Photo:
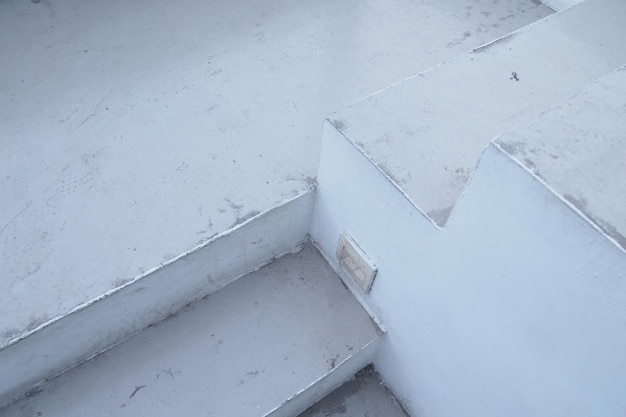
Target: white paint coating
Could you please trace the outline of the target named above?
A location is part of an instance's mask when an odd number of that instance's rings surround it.
[[[191,416],[195,415],[257,417],[264,416],[280,404],[313,384],[313,391],[322,396],[341,382],[331,385],[335,370],[347,378],[359,369],[360,364],[372,360],[373,352],[369,349],[382,334],[313,247],[308,243],[302,251],[285,257],[235,282],[207,298],[191,305],[174,317],[147,329],[124,343],[31,392],[30,396],[0,411],[2,417],[22,417],[26,415],[55,417],[92,416]],[[278,417],[286,414],[274,413],[271,417]]]
[[[626,183],[624,176],[626,169],[626,67],[622,67],[616,71],[604,77],[573,98],[555,106],[524,126],[507,133],[495,140],[498,145],[586,216],[626,250]]]
[[[309,192],[263,214],[208,242],[202,247],[152,271],[132,282],[45,325],[0,350],[0,405],[22,394],[45,379],[56,375],[111,347],[148,326],[177,312],[188,303],[218,290],[238,278],[288,252],[306,239],[309,228],[313,204],[313,193]]]
[[[565,99],[600,77],[626,63],[626,2],[619,0],[588,0],[582,4],[539,21],[495,42],[465,54],[354,104],[332,116],[333,124],[359,145],[411,200],[439,226],[443,226],[468,180],[484,147],[496,136],[531,119],[550,106]]]
[[[413,415],[442,416],[554,416],[621,415],[625,414],[626,366],[623,353],[626,349],[626,256],[601,233],[512,159],[492,146],[487,149],[469,185],[445,229],[436,229],[350,141],[328,123],[325,127],[319,175],[319,188],[311,234],[325,253],[332,254],[340,233],[345,228],[378,265],[378,275],[370,294],[361,296],[385,324],[388,334],[374,365]]]
[[[0,347],[48,322],[205,243],[213,234],[226,232],[232,225],[308,190],[317,165],[320,124],[324,115],[370,93],[551,13],[531,0],[501,0],[497,2],[443,0],[293,1],[202,0],[152,1],[43,0],[38,2],[0,1],[0,199]]]

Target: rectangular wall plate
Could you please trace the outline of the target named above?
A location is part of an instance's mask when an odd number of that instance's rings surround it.
[[[365,293],[369,293],[377,271],[377,267],[348,234],[345,231],[340,234],[336,255],[340,265],[353,279]]]

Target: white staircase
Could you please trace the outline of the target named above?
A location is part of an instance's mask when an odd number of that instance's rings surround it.
[[[297,415],[372,362],[412,414],[430,416],[556,415],[567,409],[569,399],[580,406],[571,416],[602,412],[601,402],[610,402],[606,415],[618,415],[624,408],[617,395],[625,385],[618,351],[626,346],[622,335],[626,290],[621,279],[626,269],[621,183],[606,173],[620,169],[621,135],[625,131],[621,102],[623,72],[612,72],[626,63],[623,25],[626,9],[621,0],[588,0],[456,57],[342,109],[325,122],[317,180],[300,176],[289,200],[281,188],[281,203],[242,206],[224,198],[235,219],[223,232],[203,237],[193,249],[167,259],[133,279],[121,281],[102,295],[52,319],[33,320],[28,327],[3,333],[8,342],[0,350],[0,405],[0,416],[186,415],[272,417]],[[559,122],[577,127],[570,107],[606,115],[602,146],[610,142],[613,150],[586,166],[601,174],[582,176],[575,153],[590,154],[595,144],[561,137],[559,146],[547,145],[543,131],[558,137]],[[380,269],[370,294],[360,290],[339,264],[334,252],[341,232],[348,232]],[[598,132],[591,116],[583,129]],[[607,349],[588,339],[612,341]],[[595,393],[591,400],[583,399],[585,390]],[[613,91],[604,103],[602,89]],[[587,367],[587,357],[602,356]],[[561,392],[551,392],[554,386],[567,387]],[[582,130],[571,128],[573,139]],[[544,14],[539,5],[531,13]]]

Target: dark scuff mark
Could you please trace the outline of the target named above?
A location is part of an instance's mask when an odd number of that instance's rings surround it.
[[[587,215],[587,208],[588,204],[585,198],[577,198],[569,194],[565,193],[563,197],[581,211]]]
[[[619,246],[626,250],[626,237],[620,233],[618,231],[613,225],[600,218],[589,216],[603,231],[617,242]]]
[[[386,165],[382,164],[378,164],[379,169],[393,182],[398,186],[401,188],[400,186],[406,183],[408,181],[402,180],[397,177],[390,171]]]
[[[307,176],[302,179],[299,179],[294,177],[290,175],[289,175],[285,177],[285,181],[288,182],[293,181],[306,183],[307,185],[306,189],[309,190],[314,190],[318,185],[317,181],[315,177]],[[291,194],[295,196],[299,194],[301,192],[298,190],[292,190]]]
[[[526,143],[519,141],[515,141],[517,142],[498,142],[498,143],[502,149],[510,155],[515,155],[519,153],[526,154]]]
[[[3,332],[2,337],[7,340],[11,340],[20,333],[20,330],[16,328],[12,328]]]
[[[176,379],[175,378],[176,375],[180,375],[182,374],[181,371],[177,370],[172,371],[171,367],[167,369],[162,369],[162,372],[168,376],[172,379]]]
[[[334,120],[329,120],[331,124],[339,130],[342,131],[346,128],[346,125],[344,121],[340,119],[336,119]]]
[[[227,204],[228,204],[231,209],[235,210],[239,210],[243,208],[243,205],[238,205],[232,202],[230,199],[226,198],[225,200]]]
[[[536,164],[531,160],[525,157],[523,161],[527,168],[534,170],[533,171],[536,169]]]
[[[211,235],[207,237],[205,237],[197,241],[196,244],[197,246],[201,246],[215,237],[220,233],[216,232]]]
[[[312,177],[308,176],[304,178],[304,181],[307,185],[309,190],[313,190],[317,188],[318,187],[318,183],[315,177]]]
[[[443,227],[448,219],[452,210],[454,206],[450,206],[442,209],[438,209],[432,210],[426,213],[429,218],[435,222],[438,226]]]
[[[601,218],[594,216],[589,209],[588,206],[587,200],[583,198],[577,198],[567,193],[562,196],[578,209],[591,221],[595,224],[607,235],[616,241],[618,245],[625,249],[626,249],[626,237],[619,232],[615,226]]]
[[[133,280],[131,279],[116,279],[113,284],[114,288],[118,288],[123,286]]]
[[[135,386],[135,388],[134,390],[128,398],[130,399],[134,397],[137,393],[137,392],[146,387],[146,385],[141,385],[139,386]]]
[[[78,127],[81,127],[97,114],[105,99],[103,97],[98,104],[95,107],[94,111],[89,115],[80,123]]]
[[[256,210],[254,210],[249,212],[242,216],[238,216],[234,223],[229,227],[232,228],[249,220],[260,214],[260,211]]]
[[[462,37],[454,39],[446,44],[446,47],[451,48],[463,43],[465,40],[472,36],[472,33],[469,31],[465,31],[462,36]]]
[[[44,316],[44,317],[31,318],[31,319],[27,326],[26,331],[30,331],[34,329],[47,322],[48,318]]]
[[[330,370],[333,370],[337,365],[337,361],[340,355],[336,354],[332,356],[326,361],[330,368]]]

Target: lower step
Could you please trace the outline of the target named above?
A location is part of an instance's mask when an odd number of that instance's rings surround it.
[[[383,382],[371,364],[360,371],[350,380],[302,413],[297,417],[334,417],[357,416],[380,417],[411,417],[396,397]]]
[[[0,410],[0,414],[7,417],[28,416],[154,416],[189,415],[204,416],[263,416],[296,415],[332,390],[373,359],[375,346],[383,334],[342,284],[339,278],[312,245],[307,244],[300,252],[286,256],[263,268],[240,279],[214,294],[190,306],[174,317],[149,328],[118,346],[30,392],[25,398]]]

